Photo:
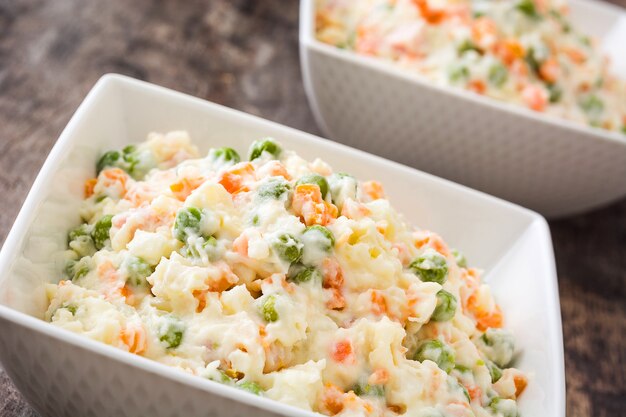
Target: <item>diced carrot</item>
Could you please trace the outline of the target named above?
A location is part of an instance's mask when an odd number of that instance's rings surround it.
[[[544,111],[548,103],[549,95],[545,89],[535,85],[529,84],[521,91],[522,99],[529,108],[538,112]]]
[[[106,282],[111,283],[118,281],[119,275],[118,271],[114,266],[112,262],[107,260],[107,261],[103,262],[98,265],[96,269],[98,276],[101,280]]]
[[[346,217],[350,219],[358,220],[370,214],[372,212],[364,205],[354,200],[348,199],[343,204],[341,210],[341,215]]]
[[[141,325],[129,324],[121,331],[120,336],[121,341],[126,345],[131,353],[140,354],[146,350],[147,346],[147,339],[145,331]]]
[[[483,16],[478,18],[473,21],[471,27],[472,38],[473,42],[482,48],[487,48],[493,44],[497,39],[497,25],[493,20],[485,16]]]
[[[447,245],[443,240],[441,237],[437,236],[433,238],[432,238],[430,242],[429,241],[430,246],[438,252],[447,257],[448,256],[450,255],[450,251]]]
[[[338,216],[338,210],[336,206],[323,200],[319,186],[315,184],[301,184],[296,186],[292,201],[292,206],[295,213],[301,217],[307,226],[315,224],[326,225]]]
[[[472,400],[474,400],[481,397],[482,393],[482,391],[480,387],[476,385],[472,386],[466,386],[466,388],[468,392],[471,399]]]
[[[515,394],[516,397],[519,397],[525,389],[528,383],[527,379],[524,375],[520,374],[516,374],[513,379],[514,383],[516,389]]]
[[[295,196],[298,196],[300,198],[295,202],[300,203],[304,201],[311,201],[317,203],[322,203],[322,198],[321,191],[318,185],[314,184],[301,184],[296,186],[294,198],[295,201]]]
[[[375,33],[371,30],[365,25],[359,25],[356,30],[355,45],[355,49],[358,53],[366,55],[375,55],[380,42]]]
[[[242,192],[249,191],[249,188],[247,182],[255,180],[255,170],[253,165],[248,162],[242,162],[235,165],[228,170],[222,173],[218,181],[229,193],[234,194]]]
[[[94,194],[94,190],[95,186],[97,183],[97,178],[93,178],[86,180],[84,184],[84,192],[85,198],[89,198],[90,197]]]
[[[476,320],[478,330],[484,331],[489,328],[499,328],[503,326],[503,316],[500,307],[496,305],[494,309],[490,311],[485,310],[484,308],[478,305],[476,293],[474,293],[467,299],[466,306],[467,310],[471,312]]]
[[[243,256],[248,256],[248,236],[244,234],[242,234],[236,238],[233,242],[233,248],[235,252]]]
[[[527,77],[529,74],[529,69],[528,64],[524,61],[519,59],[515,59],[510,65],[510,69],[511,73],[520,77],[523,78]]]
[[[447,17],[445,9],[431,8],[427,0],[413,0],[413,3],[418,9],[423,18],[429,23],[435,25],[440,23]]]
[[[468,89],[475,92],[476,93],[480,94],[484,94],[486,90],[486,84],[483,80],[475,79],[474,80],[470,80],[467,86]]]
[[[205,181],[203,178],[183,178],[176,182],[170,185],[170,189],[176,198],[181,201],[185,201],[188,196]]]
[[[381,199],[385,197],[383,187],[381,183],[377,181],[366,181],[361,184],[364,192],[373,200]]]
[[[274,160],[272,161],[271,161],[266,164],[268,167],[268,171],[271,176],[281,176],[287,180],[289,180],[288,181],[292,179],[288,172],[286,168],[281,162]]]
[[[563,51],[570,59],[572,61],[577,64],[581,64],[585,62],[587,60],[587,56],[581,49],[572,47],[568,47],[563,50]]]
[[[125,298],[125,300],[126,304],[133,305],[135,300],[134,293],[132,289],[127,285],[125,283],[120,289],[120,295]]]
[[[378,315],[382,315],[387,313],[387,304],[385,296],[381,292],[377,290],[371,290],[370,298],[371,304],[371,309],[373,314]]]
[[[434,249],[441,254],[446,257],[450,255],[450,251],[448,246],[440,236],[432,232],[426,230],[422,230],[414,233],[414,243],[415,247],[419,249],[426,245],[427,245]]]
[[[323,410],[327,412],[328,414],[333,415],[339,414],[344,408],[344,392],[337,386],[330,383],[327,383],[324,388],[321,399],[322,405]]]
[[[329,288],[324,290],[330,292],[331,296],[326,302],[325,304],[328,309],[335,310],[340,310],[344,309],[346,305],[346,301],[340,288]]]
[[[322,264],[323,280],[323,284],[324,288],[341,288],[344,282],[343,273],[341,267],[337,261],[333,258],[325,258]]]
[[[107,188],[119,187],[119,192],[121,198],[127,193],[126,185],[129,178],[128,174],[120,168],[107,168],[102,171],[98,179],[106,189]]]
[[[349,339],[345,339],[333,344],[331,351],[331,358],[337,362],[342,363],[349,364],[353,364],[357,361],[354,353],[352,344]]]
[[[544,61],[540,66],[539,73],[542,79],[549,83],[553,83],[557,81],[559,74],[560,68],[557,61],[553,58],[549,58]]]
[[[403,60],[414,61],[418,60],[425,57],[427,55],[423,52],[415,50],[415,48],[404,43],[394,43],[390,45],[393,51],[397,53],[396,57],[402,57]]]
[[[219,278],[215,279],[216,278],[207,279],[207,283],[209,291],[222,292],[226,290],[240,279],[233,273],[231,269],[225,261],[219,261],[213,264],[213,265],[218,268],[220,273]]]
[[[379,368],[373,372],[369,377],[368,380],[368,384],[373,385],[378,385],[385,384],[389,379],[389,372],[384,368]]]
[[[475,268],[465,268],[461,270],[460,278],[464,281],[466,287],[472,291],[476,290],[480,284],[480,280],[478,272]]]
[[[196,308],[196,312],[199,313],[203,311],[206,306],[206,296],[208,292],[208,290],[195,290],[192,292],[192,296],[198,301],[198,304]]]
[[[516,39],[508,38],[503,40],[496,43],[494,47],[495,49],[495,54],[500,57],[503,62],[507,65],[510,65],[516,60],[523,58],[525,54],[525,50],[522,44]]]

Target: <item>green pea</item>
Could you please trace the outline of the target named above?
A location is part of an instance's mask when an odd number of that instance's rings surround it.
[[[301,258],[302,254],[302,243],[296,238],[292,235],[286,233],[279,236],[272,246],[274,250],[280,258],[290,263],[297,262]]]
[[[78,308],[76,305],[72,304],[63,304],[61,308],[67,309],[73,316],[76,315]]]
[[[118,151],[108,151],[101,156],[96,165],[96,170],[98,174],[103,170],[108,167],[113,167],[117,166],[117,164],[121,156]]]
[[[124,263],[124,266],[127,274],[127,278],[130,283],[135,286],[143,286],[147,284],[146,278],[153,273],[153,269],[147,262],[140,258],[130,255],[132,256],[127,257]]]
[[[137,166],[141,161],[139,156],[136,152],[137,150],[134,145],[130,145],[123,148],[122,155],[123,160],[126,164],[122,168],[126,170],[129,174],[133,175]]]
[[[434,250],[428,249],[408,266],[423,282],[435,282],[441,284],[447,281],[448,269],[446,258]]]
[[[595,94],[590,94],[581,100],[579,104],[582,109],[592,118],[597,118],[601,116],[604,110],[604,104]]]
[[[464,254],[459,251],[455,249],[452,250],[452,255],[453,255],[458,266],[462,268],[467,268],[467,260]]]
[[[438,339],[432,339],[421,344],[414,356],[414,360],[421,362],[425,360],[430,360],[436,363],[438,367],[448,373],[455,367],[455,353],[453,349]]]
[[[177,213],[173,229],[173,236],[181,242],[186,242],[188,237],[191,235],[199,235],[201,226],[202,214],[200,210],[194,207],[187,207],[179,210]]]
[[[295,185],[306,184],[311,184],[318,185],[322,194],[322,198],[326,198],[329,190],[329,185],[327,181],[323,176],[316,174],[308,174],[299,178]]]
[[[279,318],[278,314],[275,309],[276,297],[274,294],[267,296],[263,303],[261,307],[261,312],[263,317],[265,321],[270,322],[276,322]]]
[[[448,292],[442,289],[436,294],[437,300],[437,305],[431,317],[432,320],[439,322],[447,321],[451,320],[454,316],[456,311],[457,305],[457,301],[455,296]]]
[[[450,81],[454,83],[462,81],[466,81],[470,76],[470,72],[467,66],[457,65],[450,68],[448,76],[449,76]]]
[[[290,186],[288,182],[284,180],[280,179],[272,179],[260,185],[257,191],[259,198],[266,199],[274,199],[278,200],[284,196],[287,196],[290,190]]]
[[[501,417],[519,417],[519,413],[518,411],[516,402],[514,400],[495,397],[490,402],[488,406],[496,416]]]
[[[106,243],[110,238],[110,230],[112,226],[112,215],[104,215],[95,224],[93,229],[92,236],[96,249],[100,250],[105,247]]]
[[[88,256],[78,261],[70,260],[66,265],[64,271],[65,274],[70,280],[75,281],[87,275],[91,270]]]
[[[91,229],[90,225],[86,224],[82,224],[76,228],[71,230],[68,234],[68,243],[79,238],[80,237],[85,236],[89,236],[89,238],[91,233]]]
[[[240,157],[238,153],[233,149],[229,147],[222,147],[220,148],[212,149],[209,154],[211,158],[215,161],[219,160],[225,162],[230,162],[234,164],[240,162]]]
[[[498,381],[502,376],[502,370],[496,364],[491,361],[487,360],[485,364],[487,367],[489,371],[491,377],[492,383],[494,383]]]
[[[315,267],[309,266],[304,265],[299,263],[296,263],[291,265],[288,271],[287,278],[289,282],[299,283],[303,283],[313,281],[322,282],[322,275]]]
[[[92,225],[84,224],[72,230],[68,234],[68,246],[81,258],[85,256],[90,256],[94,254],[96,250],[95,244],[91,235]]]
[[[307,244],[315,245],[325,252],[330,252],[333,248],[335,244],[335,239],[333,233],[327,228],[323,226],[319,225],[314,225],[306,228],[304,232],[302,238],[305,243],[305,251]]]
[[[552,83],[554,84],[548,84],[547,86],[549,93],[549,102],[551,103],[555,103],[559,102],[562,96],[563,91],[561,87],[557,84]]]
[[[511,332],[505,329],[489,328],[485,332],[476,342],[477,347],[484,353],[487,358],[498,366],[502,368],[506,367],[511,361],[514,353],[515,345],[515,341]]]
[[[523,14],[530,18],[536,19],[541,18],[536,8],[535,4],[533,0],[522,0],[516,4],[515,9],[519,11]]]
[[[209,261],[213,262],[219,259],[222,253],[218,245],[217,239],[212,236],[207,237],[200,237],[189,242],[179,251],[184,257],[191,258],[202,259],[205,255]]]
[[[497,87],[502,87],[506,83],[508,76],[508,71],[505,66],[500,63],[498,63],[491,66],[489,70],[488,76],[489,82]]]
[[[360,396],[385,397],[385,389],[384,385],[371,385],[366,382],[359,382],[351,389],[356,395]]]
[[[526,62],[532,70],[536,73],[538,73],[541,65],[541,61],[540,60],[537,56],[535,49],[531,46],[527,51],[525,56],[525,60]]]
[[[457,47],[457,51],[459,55],[463,55],[465,53],[470,51],[474,51],[480,54],[482,54],[482,52],[479,47],[470,40],[466,39]]]
[[[466,373],[471,371],[471,369],[465,366],[459,364],[455,364],[454,366],[454,370],[459,372],[462,373]]]
[[[178,347],[181,343],[183,339],[185,330],[185,326],[183,322],[179,319],[173,316],[169,315],[162,318],[162,321],[159,327],[158,332],[159,340],[165,343],[168,349],[173,349]]]
[[[206,252],[210,261],[215,261],[219,258],[220,254],[219,253],[218,242],[216,238],[211,236],[206,238],[202,245],[203,250]]]
[[[260,395],[263,391],[263,390],[258,383],[251,381],[247,381],[236,385],[239,388],[249,392],[255,395]]]
[[[274,140],[270,138],[254,141],[251,146],[250,151],[250,155],[249,159],[252,160],[259,158],[265,152],[269,153],[274,159],[278,159],[282,153],[282,149]]]
[[[341,173],[336,173],[329,176],[327,180],[332,201],[338,208],[341,208],[345,200],[348,199],[356,200],[358,184],[357,180],[352,176],[348,174],[339,172]]]

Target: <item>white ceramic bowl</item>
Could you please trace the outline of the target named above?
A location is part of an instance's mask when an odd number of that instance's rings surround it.
[[[300,43],[301,62],[307,95],[319,126],[329,138],[467,185],[518,203],[552,217],[576,213],[610,202],[626,195],[626,135],[580,125],[475,94],[461,89],[435,86],[422,78],[375,58],[361,56],[317,41],[315,37],[315,0],[301,0]],[[576,0],[571,2],[572,17],[576,24],[587,32],[604,40],[603,44],[617,61],[618,68],[626,78],[626,57],[623,46],[626,42],[626,12],[622,9],[594,1]]]
[[[77,111],[55,145],[36,180],[0,253],[0,359],[8,374],[32,405],[44,416],[158,417],[163,416],[309,416],[314,414],[212,382],[122,351],[55,327],[40,320],[47,303],[40,286],[55,279],[55,255],[66,247],[66,231],[79,222],[77,210],[82,198],[84,180],[94,175],[94,163],[101,152],[133,142],[143,141],[148,132],[186,129],[204,151],[213,146],[229,145],[244,153],[252,140],[269,134],[307,158],[322,157],[338,169],[352,173],[361,178],[377,178],[383,182],[393,203],[414,223],[441,233],[453,247],[462,248],[472,263],[486,268],[487,278],[503,308],[507,324],[517,335],[520,354],[516,365],[530,375],[530,383],[519,404],[525,417],[564,417],[564,378],[561,324],[556,276],[549,230],[544,219],[535,213],[481,193],[383,159],[270,122],[175,92],[120,76],[108,75],[100,80]]]

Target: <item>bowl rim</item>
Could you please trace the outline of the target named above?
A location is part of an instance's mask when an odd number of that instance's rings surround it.
[[[313,141],[346,150],[358,157],[380,162],[391,168],[398,169],[408,175],[420,175],[430,181],[435,181],[439,187],[450,188],[462,193],[473,199],[481,200],[527,218],[528,222],[525,231],[534,226],[540,228],[541,242],[546,246],[542,252],[547,255],[545,271],[547,275],[546,290],[551,294],[553,307],[548,319],[553,321],[550,330],[556,340],[550,351],[559,363],[553,364],[557,376],[554,384],[559,395],[556,400],[560,417],[565,415],[565,380],[563,338],[558,284],[554,254],[548,223],[543,216],[529,209],[474,189],[357,149],[253,115],[183,93],[119,74],[104,74],[87,95],[63,130],[43,164],[0,250],[0,274],[6,273],[10,269],[24,237],[24,232],[32,222],[36,209],[43,199],[39,192],[52,172],[58,170],[64,153],[68,147],[74,145],[74,132],[78,124],[90,111],[91,106],[106,89],[137,88],[161,95],[168,99],[183,99],[189,102],[200,103],[210,111],[230,116],[234,119],[247,120],[260,126],[265,125],[282,131],[286,135],[298,136],[304,140]],[[249,406],[281,414],[302,417],[320,416],[320,414],[302,409],[271,399],[257,396],[239,389],[201,378],[158,362],[130,353],[61,328],[55,327],[40,319],[0,303],[0,319],[31,330],[71,345],[169,379]]]
[[[311,50],[356,66],[412,83],[417,86],[434,92],[452,96],[461,101],[496,111],[500,111],[536,124],[541,124],[547,127],[558,128],[606,142],[626,147],[626,135],[619,132],[590,126],[557,116],[533,111],[517,104],[498,100],[490,97],[474,93],[466,89],[434,84],[421,75],[402,69],[390,62],[374,57],[362,55],[355,52],[341,49],[318,40],[315,35],[315,0],[300,0],[300,14],[299,41],[301,49],[300,54],[304,79],[307,95],[315,104],[313,111],[316,119],[328,136],[329,131],[320,114],[310,75],[310,63],[305,50]],[[626,9],[602,1],[576,0],[569,3],[578,4],[615,14],[619,14],[626,18]]]

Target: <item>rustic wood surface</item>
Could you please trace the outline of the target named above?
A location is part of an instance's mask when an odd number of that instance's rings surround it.
[[[307,104],[301,81],[297,46],[298,6],[297,1],[191,0],[183,1],[0,0],[0,243],[4,240],[39,169],[55,140],[86,93],[101,75],[108,72],[122,73],[217,102],[313,133],[319,133]],[[566,362],[568,416],[610,417],[626,415],[626,250],[626,199],[606,208],[587,214],[551,223],[559,275]],[[0,370],[0,417],[37,416]],[[614,0],[625,6],[626,0]]]

